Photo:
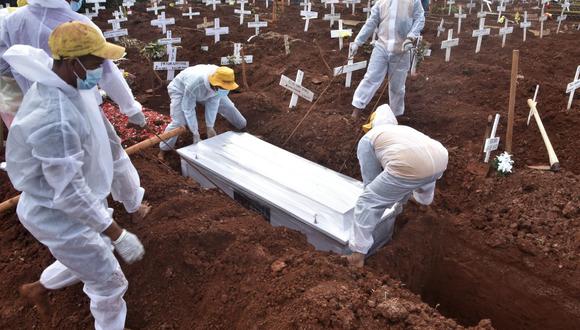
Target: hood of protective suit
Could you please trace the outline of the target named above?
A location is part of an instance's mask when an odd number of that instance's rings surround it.
[[[28,5],[33,6],[37,6],[47,8],[66,8],[70,9],[70,6],[68,2],[64,0],[28,0]]]
[[[12,68],[16,72],[32,82],[37,82],[49,86],[53,86],[58,88],[68,95],[72,95],[76,94],[76,89],[64,82],[57,74],[52,71],[53,59],[43,50],[26,45],[14,45],[5,52],[2,57]]]
[[[363,129],[366,133],[373,128],[383,125],[398,125],[398,122],[389,105],[385,104],[378,107],[376,111],[373,114],[372,113],[368,124],[363,125]]]

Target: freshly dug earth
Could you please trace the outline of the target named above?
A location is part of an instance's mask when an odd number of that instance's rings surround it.
[[[269,226],[266,221],[216,192],[200,190],[179,176],[178,157],[172,154],[166,166],[154,161],[155,149],[133,157],[154,210],[144,222],[134,224],[116,204],[116,219],[143,238],[147,251],[146,259],[134,266],[124,266],[130,282],[128,328],[246,327],[415,327],[454,328],[456,324],[424,304],[409,289],[445,315],[467,325],[489,326],[488,317],[496,328],[572,329],[580,323],[580,225],[580,141],[576,127],[580,124],[579,99],[567,113],[565,87],[572,80],[580,50],[577,33],[565,22],[564,33],[539,39],[529,34],[526,44],[518,27],[503,50],[495,26],[491,36],[484,39],[481,53],[474,55],[475,41],[470,34],[477,25],[474,15],[465,21],[459,47],[452,49],[452,63],[446,63],[435,34],[440,17],[435,9],[423,33],[434,53],[420,65],[417,76],[408,78],[406,112],[399,123],[413,127],[441,141],[449,149],[449,167],[437,188],[435,203],[427,209],[409,204],[400,218],[394,240],[369,259],[366,270],[352,270],[336,255],[313,251],[299,232]],[[338,41],[329,38],[328,22],[311,20],[309,33],[302,32],[297,6],[286,7],[278,20],[245,45],[245,53],[254,55],[254,64],[247,65],[247,84],[231,97],[248,120],[248,131],[301,156],[356,178],[360,176],[354,150],[361,124],[349,120],[351,96],[364,73],[353,73],[353,87],[345,90],[343,76],[333,79],[330,69],[346,62],[347,49],[338,52]],[[35,280],[51,256],[19,224],[12,213],[0,223],[1,268],[3,300],[0,305],[2,327],[28,328],[41,325],[35,313],[18,301],[16,289],[22,282]],[[206,8],[196,8],[210,20],[218,15],[231,32],[216,45],[194,26],[202,19],[182,19],[178,8],[169,8],[166,16],[177,18],[172,34],[183,38],[177,60],[190,60],[190,64],[219,63],[219,57],[232,54],[232,41],[244,42],[253,31],[239,25],[231,7],[222,6],[214,13]],[[515,173],[506,177],[498,176],[481,165],[483,136],[488,115],[503,114],[498,133],[504,142],[512,48],[521,50],[514,139]],[[135,76],[132,86],[137,98],[145,105],[166,115],[170,109],[165,85],[159,82],[137,48],[128,48],[128,60],[119,65]],[[78,286],[51,294],[51,300],[57,307],[52,327],[90,326],[89,304]],[[530,170],[525,165],[547,164],[547,155],[535,123],[526,128],[527,104],[536,84],[541,84],[537,107],[563,167],[559,173]],[[293,78],[298,68],[305,72],[304,86],[314,91],[317,97],[331,84],[302,125],[288,138],[312,104],[300,99],[296,110],[287,111],[290,94],[277,85],[281,73]],[[147,43],[162,37],[159,30],[149,25],[152,15],[146,14],[143,5],[138,5],[126,25],[132,37]],[[291,36],[291,55],[284,54],[283,34]],[[6,182],[1,191],[5,198],[16,194]],[[225,121],[218,119],[218,132],[232,129]],[[363,15],[352,16],[341,6],[344,18],[362,20]],[[262,19],[269,19],[271,10],[256,9]],[[97,23],[105,30],[109,14],[101,16]],[[368,59],[368,53],[362,49],[356,60]],[[202,52],[200,45],[210,45],[210,52]],[[546,26],[555,32],[555,22],[549,21]],[[376,105],[380,91],[368,107]],[[387,94],[377,104],[388,102]],[[187,136],[180,145],[192,142]],[[203,107],[198,118],[203,124]]]

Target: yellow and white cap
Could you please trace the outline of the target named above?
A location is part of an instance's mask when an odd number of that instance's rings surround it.
[[[106,41],[100,32],[92,26],[78,21],[73,21],[61,24],[53,30],[49,38],[48,43],[54,59],[75,58],[88,55],[93,55],[101,58],[113,60],[122,58],[125,54],[125,48]]]

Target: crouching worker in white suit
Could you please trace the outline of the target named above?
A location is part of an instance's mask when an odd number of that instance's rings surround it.
[[[7,171],[14,188],[23,192],[16,210],[20,221],[31,234],[50,250],[56,261],[42,272],[39,281],[21,286],[20,293],[37,306],[43,317],[48,317],[47,291],[60,289],[80,281],[84,282],[84,292],[88,295],[96,329],[119,330],[124,328],[127,309],[123,296],[127,289],[128,283],[113,252],[112,244],[120,257],[128,263],[140,260],[144,254],[143,246],[137,237],[119,226],[112,218],[112,209],[108,209],[106,198],[111,192],[115,177],[112,152],[108,139],[107,128],[96,101],[93,88],[99,80],[104,59],[120,59],[125,53],[124,48],[106,42],[100,33],[89,25],[75,21],[59,25],[50,35],[49,44],[55,60],[51,70],[40,54],[44,51],[23,45],[15,45],[4,53],[3,58],[18,72],[34,83],[25,96],[9,132],[6,149]]]
[[[405,84],[408,70],[410,69],[410,56],[409,52],[424,26],[425,20],[423,7],[420,0],[378,0],[371,10],[371,14],[357,36],[354,42],[350,44],[349,58],[354,56],[361,45],[378,29],[377,34],[378,39],[375,44],[370,59],[366,74],[354,93],[352,102],[353,108],[352,117],[357,120],[361,110],[365,109],[373,97],[387,74],[389,81],[389,103],[395,115],[400,117],[404,112]]]
[[[440,178],[447,167],[448,153],[441,143],[410,127],[398,125],[397,121],[388,104],[381,105],[372,115],[369,124],[362,126],[367,132],[359,142],[357,151],[363,182],[365,187],[356,204],[354,212],[354,220],[350,234],[349,247],[353,253],[347,257],[351,265],[358,267],[363,267],[365,257],[374,242],[372,235],[384,212],[400,201],[404,202],[412,195],[416,202],[428,206],[433,200],[436,180]]]
[[[229,92],[239,87],[235,80],[234,72],[231,68],[212,65],[195,65],[180,72],[168,86],[168,92],[171,100],[170,111],[172,122],[166,127],[165,133],[181,126],[187,125],[193,134],[193,143],[201,141],[196,114],[196,103],[204,104],[205,108],[205,119],[208,139],[216,135],[214,124],[218,113],[224,117],[239,130],[246,127],[246,120],[233,103],[227,96]],[[178,137],[174,137],[160,143],[159,159],[164,159],[166,152],[173,149]]]

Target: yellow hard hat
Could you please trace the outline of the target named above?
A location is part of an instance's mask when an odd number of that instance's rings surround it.
[[[27,0],[17,0],[17,6],[20,7],[26,6],[28,4]]]
[[[100,32],[90,25],[77,21],[73,21],[64,23],[56,27],[52,32],[49,38],[48,43],[54,59],[73,58],[89,55],[93,55],[101,58],[114,60],[122,58],[125,53],[125,48],[111,43],[107,42]]]
[[[235,81],[235,77],[234,72],[231,68],[223,66],[218,68],[213,74],[209,76],[209,81],[212,86],[217,86],[227,90],[233,90],[238,88],[239,86]]]

